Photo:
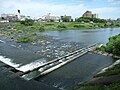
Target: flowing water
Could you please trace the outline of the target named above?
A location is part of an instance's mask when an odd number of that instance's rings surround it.
[[[45,76],[41,78],[38,78],[37,81],[40,82],[44,83],[50,86],[55,87],[62,90],[71,90],[77,83],[81,83],[92,78],[95,74],[103,68],[113,63],[113,59],[110,57],[103,56],[99,55],[91,54],[93,53],[88,53],[80,58],[60,68]],[[61,51],[61,53],[59,53],[59,52],[59,50],[54,47],[59,47],[60,50],[60,47],[66,48],[79,47],[84,47],[94,43],[105,44],[108,42],[109,37],[119,34],[120,34],[120,28],[104,28],[102,29],[96,29],[74,30],[56,31],[48,31],[41,33],[43,34],[47,34],[52,37],[56,40],[53,45],[52,43],[51,45],[55,51],[51,53],[51,56],[53,55],[52,53],[55,53],[56,56],[60,56],[61,55],[61,56],[68,52]],[[34,46],[34,47],[27,44],[22,46],[22,44],[19,44],[24,48],[19,48],[17,44],[15,43],[8,42],[8,41],[3,39],[1,40],[0,41],[0,61],[1,61],[19,70],[24,72],[25,71],[30,70],[50,60],[50,57],[48,60],[47,57],[48,55],[45,56],[31,52],[37,47],[37,49],[42,47],[40,47]],[[28,45],[29,46],[31,47],[29,49]],[[45,46],[43,47],[47,47],[49,46]],[[38,72],[35,74],[39,74]],[[59,55],[58,55],[58,53],[61,54]]]

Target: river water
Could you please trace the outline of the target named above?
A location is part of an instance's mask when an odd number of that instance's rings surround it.
[[[93,53],[89,53],[64,66],[41,78],[38,78],[37,81],[40,82],[44,83],[50,86],[55,87],[62,90],[71,90],[77,83],[81,83],[90,79],[99,71],[103,68],[113,63],[113,58],[99,55],[91,54]],[[60,49],[60,46],[65,48],[67,45],[68,43],[70,47],[67,49],[74,47],[84,47],[94,43],[102,44],[106,44],[108,42],[108,38],[115,35],[120,34],[120,28],[103,28],[101,29],[93,29],[75,30],[56,31],[48,31],[40,33],[41,34],[48,34],[48,35],[53,37],[56,41],[52,45],[56,47],[59,46],[58,50],[59,49]],[[28,44],[21,46],[24,48],[18,48],[17,45],[19,46],[18,44],[9,42],[9,41],[2,39],[0,42],[0,61],[4,62],[5,63],[18,69],[18,70],[25,71],[29,70],[34,67],[48,61],[46,56],[49,56],[47,55],[43,56],[43,55],[33,53],[34,49],[33,48],[37,47],[37,49],[42,47],[35,46],[31,46]],[[57,56],[59,52],[60,51],[56,50],[54,51],[57,51],[55,55]],[[59,53],[62,55],[66,54],[62,50],[63,54]],[[54,47],[50,49],[56,49]],[[45,46],[43,47],[47,47],[49,46]],[[30,48],[28,47],[29,45],[30,47]],[[51,56],[53,55],[52,53]]]
[[[63,40],[64,41],[79,42],[83,43],[88,45],[94,43],[100,43],[104,44],[108,42],[108,38],[115,35],[120,34],[120,28],[104,28],[100,29],[90,29],[76,30],[72,30],[60,31],[62,32],[58,31],[50,31],[44,32],[42,33],[47,34],[53,36],[54,36]]]

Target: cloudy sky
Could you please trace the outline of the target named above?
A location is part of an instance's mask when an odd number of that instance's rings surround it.
[[[74,19],[75,17],[79,17],[87,10],[89,10],[93,12],[93,13],[97,13],[98,14],[100,18],[108,18],[115,19],[119,17],[120,19],[120,0],[0,0],[0,14],[5,13],[17,13],[17,10],[20,9],[22,14],[31,16],[33,18],[37,18],[42,16],[48,13],[51,13],[51,15],[61,16],[62,15],[71,15]]]

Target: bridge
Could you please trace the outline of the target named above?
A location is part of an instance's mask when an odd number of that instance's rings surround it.
[[[96,48],[97,46],[97,44],[93,44],[86,47],[87,48],[82,48],[70,53],[66,55],[53,60],[45,63],[41,65],[39,65],[36,67],[30,70],[24,71],[25,72],[18,70],[15,69],[15,68],[7,66],[8,67],[7,71],[11,71],[10,70],[14,72],[16,73],[14,73],[8,77],[15,78],[17,76],[21,76],[26,75],[30,73],[35,71],[39,71],[41,73],[39,74],[34,77],[29,79],[29,80],[32,79],[37,79],[37,78],[45,75],[63,66],[71,62],[84,55],[90,51]]]

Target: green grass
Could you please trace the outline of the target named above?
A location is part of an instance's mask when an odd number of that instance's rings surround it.
[[[16,42],[19,43],[27,43],[35,41],[41,40],[48,37],[48,35],[37,35],[34,33],[30,36],[26,36],[22,37],[22,36],[16,39]],[[29,33],[29,35],[30,35],[30,34]]]
[[[50,30],[68,30],[77,29],[81,29],[86,28],[84,29],[98,28],[111,27],[111,26],[112,25],[107,26],[103,23],[92,23],[94,24],[90,23],[86,23],[74,22],[63,23],[59,22],[47,22],[49,23],[37,24],[36,23],[31,26],[26,26],[22,24],[20,24],[12,27],[15,29],[20,30],[37,30],[41,31]],[[116,26],[120,26],[120,25],[116,24],[118,25],[113,25],[112,28],[114,26],[115,27]]]
[[[21,37],[17,39],[16,42],[19,43],[26,43],[34,41],[36,39],[29,37]]]
[[[74,89],[75,90],[120,90],[120,83],[118,82],[119,83],[115,83],[108,85],[90,85],[80,86]]]

